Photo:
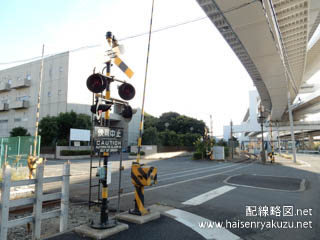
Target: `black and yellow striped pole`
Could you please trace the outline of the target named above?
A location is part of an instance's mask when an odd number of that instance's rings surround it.
[[[152,27],[153,14],[154,4],[154,0],[152,2],[152,6],[151,15],[149,32],[148,47],[147,52],[146,65],[144,83],[143,95],[142,104],[141,115],[139,129],[138,147],[137,156],[137,163],[139,163],[141,158],[141,152],[142,138],[144,119],[144,112],[145,98],[146,88],[148,69],[149,60],[150,48],[151,39]]]
[[[148,186],[152,185],[151,180],[153,180],[155,184],[157,181],[157,169],[153,167],[148,167],[140,165],[141,155],[142,138],[144,119],[144,112],[145,98],[147,78],[149,59],[150,48],[152,27],[153,14],[154,4],[154,0],[152,2],[152,6],[150,24],[148,44],[145,73],[143,95],[141,113],[139,128],[139,134],[137,148],[138,146],[137,153],[137,157],[136,162],[132,162],[131,176],[132,182],[135,187],[135,208],[129,211],[129,213],[137,215],[144,215],[150,213],[144,206],[144,186]]]
[[[103,154],[103,158],[104,178],[100,180],[102,184],[102,200],[100,216],[100,223],[96,224],[94,222],[90,225],[94,228],[99,229],[113,228],[116,224],[116,220],[112,219],[109,219],[108,200],[108,190],[107,177],[108,169],[107,171],[109,154],[108,152],[104,152]],[[106,127],[110,127],[110,110],[105,111],[105,116],[104,125]],[[107,82],[106,89],[105,99],[109,100],[110,98],[110,84],[111,83]],[[106,64],[106,76],[110,76],[111,70],[111,61],[107,61]],[[111,44],[111,32],[108,32],[106,36],[108,43]]]
[[[135,207],[134,209],[129,211],[131,214],[140,215],[140,216],[148,214],[149,212],[144,206],[144,186],[148,186],[152,185],[152,180],[155,184],[157,181],[157,168],[153,167],[151,167],[143,166],[137,163],[133,163],[131,171],[131,180],[135,187]]]
[[[33,178],[34,175],[36,170],[37,164],[41,164],[43,163],[43,159],[42,158],[38,158],[37,153],[37,145],[41,146],[40,145],[40,141],[38,144],[38,131],[40,116],[40,105],[41,95],[43,76],[44,56],[44,46],[43,44],[42,53],[42,57],[40,71],[40,75],[39,88],[37,100],[36,117],[35,129],[33,149],[33,154],[30,153],[27,160],[28,164],[29,172],[29,179]]]

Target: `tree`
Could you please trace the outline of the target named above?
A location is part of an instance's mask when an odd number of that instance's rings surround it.
[[[39,127],[39,134],[41,137],[41,145],[45,146],[49,146],[53,145],[58,138],[58,134],[59,130],[58,125],[58,121],[57,117],[53,117],[47,116],[40,120]]]
[[[204,134],[205,124],[202,120],[198,120],[184,115],[181,115],[175,112],[166,112],[168,113],[163,113],[160,117],[156,125],[158,132],[162,132],[166,130],[170,130],[175,132],[178,133],[184,134],[189,133],[197,133],[202,135]],[[166,126],[167,123],[167,128]]]
[[[76,120],[75,124],[74,124],[73,128],[82,129],[91,129],[92,127],[91,121],[91,117],[89,115],[85,114],[78,114]]]
[[[152,127],[156,127],[158,122],[158,118],[155,117],[147,113],[145,113],[144,118],[144,128],[145,130]]]
[[[84,114],[78,114],[73,111],[69,112],[61,113],[57,116],[52,116],[54,117],[47,116],[42,119],[39,124],[39,132],[42,138],[41,143],[45,146],[49,146],[53,144],[58,141],[61,142],[68,142],[70,135],[70,128],[85,129],[91,129],[91,116]]]
[[[175,112],[166,112],[168,113],[164,113],[160,116],[156,126],[158,131],[161,132],[165,131],[166,129],[166,128],[170,130],[175,126],[175,119],[179,116],[181,116],[177,113]],[[168,128],[166,127],[166,123],[169,123]]]
[[[22,127],[15,127],[17,128],[13,128],[10,132],[10,137],[25,136],[30,136],[30,135],[27,130],[26,128]]]
[[[61,113],[58,115],[57,122],[59,131],[58,134],[58,139],[69,139],[70,135],[70,128],[73,128],[74,124],[75,125],[77,117],[77,115],[74,111],[70,111],[72,112]]]
[[[161,145],[166,146],[182,146],[181,139],[177,133],[173,131],[165,130],[167,131],[160,132],[159,136],[160,142]]]
[[[175,112],[167,112],[162,114],[159,118],[154,117],[149,114],[145,114],[144,125],[144,132],[142,140],[144,144],[157,144],[165,146],[194,146],[194,142],[200,137],[204,135],[205,128],[206,126],[204,122]]]
[[[180,134],[182,140],[181,141],[183,146],[194,146],[194,143],[197,142],[195,141],[201,137],[202,136],[198,133],[188,133],[184,134]]]
[[[142,144],[145,145],[157,145],[158,143],[158,133],[156,128],[154,127],[150,127],[146,129],[143,133],[142,140]]]
[[[227,146],[227,142],[225,141],[223,140],[225,139],[221,139],[215,144],[218,146],[222,146],[226,147]]]

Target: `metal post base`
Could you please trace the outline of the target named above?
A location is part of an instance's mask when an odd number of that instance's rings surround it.
[[[143,214],[137,209],[132,209],[134,210],[129,209],[128,213],[133,215],[142,216],[147,214],[148,213]],[[145,210],[149,213],[151,211],[148,209]]]
[[[118,223],[117,220],[113,219],[110,219],[104,223],[101,223],[101,221],[97,221],[91,220],[90,224],[88,225],[92,228],[97,229],[106,229],[115,227]]]

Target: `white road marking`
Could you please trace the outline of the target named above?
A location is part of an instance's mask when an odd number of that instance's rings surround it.
[[[199,224],[201,223],[199,222],[213,222],[208,219],[199,216],[182,210],[177,209],[173,209],[165,212],[165,214],[170,216],[177,221],[187,226],[193,230],[198,233],[206,239],[227,240],[237,240],[241,238],[228,230],[224,228],[219,228],[215,226],[212,227],[214,228],[200,228]]]
[[[189,205],[193,205],[194,206],[199,205],[210,200],[219,196],[236,188],[237,187],[227,186],[223,186],[218,188],[193,198],[186,201],[181,204]]]
[[[302,160],[297,160],[298,164],[299,162],[303,164],[299,167],[311,167],[311,165],[309,163]]]
[[[179,169],[172,170],[172,172],[163,174],[161,173],[158,174],[158,177],[171,176],[175,173],[178,173],[176,172],[180,173],[191,172],[195,171],[208,169],[212,168],[216,168],[218,165],[214,165],[216,166],[207,167],[209,166],[202,168],[189,168],[188,170],[184,170],[180,171]],[[228,165],[225,163],[223,164],[218,164],[220,165],[218,166]]]
[[[270,188],[260,187],[243,184],[237,184],[228,182],[231,178],[237,176],[242,175],[240,174],[236,175],[235,175],[227,177],[223,182],[227,184],[239,187],[245,187],[258,189],[265,190],[279,191],[284,192],[299,192],[304,191],[306,187],[305,184],[306,180],[305,179],[301,179],[300,186],[301,187],[297,190],[286,190]],[[281,176],[267,175],[253,174],[251,175],[260,176],[265,176],[281,178],[291,178],[288,176]]]
[[[225,165],[220,167],[206,168],[207,169],[202,171],[198,171],[194,170],[192,173],[182,174],[181,176],[179,172],[175,173],[177,174],[172,174],[172,177],[168,177],[168,178],[161,179],[161,177],[159,177],[160,179],[158,182],[166,181],[172,179],[181,178],[179,177],[184,177],[197,174],[197,175],[200,174],[213,171],[221,169],[227,168],[238,165],[236,164],[231,164],[229,165]]]
[[[229,172],[230,172],[246,167],[248,167],[254,163],[255,162],[252,162],[247,165],[243,165],[239,167],[231,169],[226,170],[221,172],[216,173],[203,176],[192,178],[185,180],[180,181],[171,183],[158,186],[154,187],[152,187],[145,189],[145,193],[147,191],[151,191],[156,190],[162,188],[173,186],[179,184],[193,181],[210,177],[222,174]],[[122,194],[121,193],[121,197],[131,195],[132,195],[136,192],[130,192]],[[109,198],[110,200],[112,199],[116,199],[119,197],[117,196],[113,196]]]

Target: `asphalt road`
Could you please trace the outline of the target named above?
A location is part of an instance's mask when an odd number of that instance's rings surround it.
[[[153,204],[169,207],[174,212],[164,212],[159,220],[143,225],[130,224],[130,229],[111,238],[115,239],[238,239],[319,239],[320,233],[320,156],[298,155],[299,164],[293,164],[291,160],[282,159],[280,164],[270,164],[264,165],[254,162],[234,163],[230,162],[196,161],[189,158],[180,158],[142,161],[148,165],[158,167],[158,184],[145,189],[145,205],[149,206]],[[71,201],[88,201],[88,181],[89,169],[88,160],[76,160],[71,162]],[[133,188],[130,178],[130,172],[131,160],[123,160],[125,168],[122,174],[122,187],[124,191],[121,198],[121,210],[125,211],[133,207]],[[110,205],[115,208],[117,204],[118,173],[119,162],[113,158],[112,177],[112,183],[110,187]],[[63,161],[48,161],[44,175],[60,175]],[[225,228],[210,227],[210,224],[220,224]]]

